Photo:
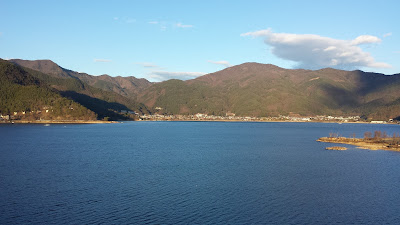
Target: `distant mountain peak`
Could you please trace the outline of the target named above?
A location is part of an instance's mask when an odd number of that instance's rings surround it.
[[[241,67],[246,66],[264,67],[267,68],[267,67],[270,68],[274,68],[285,69],[283,68],[282,68],[273,64],[268,64],[253,62],[245,62],[247,63],[243,63],[235,66]],[[233,67],[235,67],[234,65]]]
[[[253,62],[247,62],[241,64],[226,68],[220,71],[219,71],[201,76],[192,80],[204,81],[214,85],[220,84],[229,80],[233,80],[242,79],[249,76],[256,76],[267,77],[273,75],[279,74],[287,70],[287,69],[282,68],[272,64],[265,64]],[[193,82],[189,80],[188,83]]]
[[[47,59],[35,60],[31,60],[15,59],[11,59],[8,61],[20,64],[22,63],[34,65],[42,65],[55,66],[59,67],[56,63],[51,60]]]

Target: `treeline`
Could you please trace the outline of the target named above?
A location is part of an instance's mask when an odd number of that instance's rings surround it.
[[[340,140],[343,142],[361,142],[376,143],[380,143],[385,145],[388,147],[393,148],[400,149],[400,136],[398,133],[394,133],[391,135],[387,134],[384,130],[384,132],[378,130],[373,132],[368,131],[364,133],[363,138],[356,138],[356,134],[355,133],[351,134],[349,138],[343,137],[341,136],[337,133],[329,133],[329,138],[331,139],[335,139]]]

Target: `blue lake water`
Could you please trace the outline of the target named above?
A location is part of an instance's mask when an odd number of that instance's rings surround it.
[[[315,142],[317,138],[336,132],[347,137],[354,133],[361,138],[365,131],[385,131],[389,134],[400,133],[399,125],[304,123],[251,123],[229,122],[130,122],[119,124],[66,125],[0,125],[0,224],[99,224],[262,224],[400,224],[400,152],[362,150],[352,146],[346,151],[329,151],[324,148],[333,144]]]

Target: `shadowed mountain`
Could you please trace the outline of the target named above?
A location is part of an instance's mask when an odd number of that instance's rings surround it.
[[[74,100],[76,102],[80,104],[93,111],[96,111],[98,115],[98,118],[107,118],[107,117],[111,120],[126,120],[130,118],[122,114],[116,113],[121,111],[122,110],[131,110],[122,104],[114,102],[109,102],[96,98],[91,97],[87,95],[78,93],[74,91],[62,91],[61,93],[63,97],[64,96]]]
[[[30,120],[44,119],[47,120],[92,120],[96,119],[96,114],[82,105],[64,97],[57,92],[51,89],[46,83],[34,76],[28,71],[21,67],[0,59],[0,114],[5,115],[10,115],[16,118]]]
[[[139,79],[132,76],[128,77],[123,77],[119,76],[115,77],[112,77],[108,75],[94,76],[84,73],[80,73],[60,67],[60,66],[50,60],[33,60],[35,61],[17,59],[13,59],[9,61],[21,66],[35,70],[49,75],[53,77],[60,78],[76,78],[89,85],[93,87],[101,89],[105,91],[110,91],[126,97],[133,98],[139,93],[151,85],[151,82],[145,79]]]
[[[93,76],[76,72],[62,68],[50,60],[38,60],[34,61],[24,60],[10,60],[10,62],[23,67],[35,77],[48,84],[53,88],[59,91],[63,95],[72,99],[75,101],[85,105],[96,112],[101,119],[103,115],[109,117],[112,119],[124,119],[115,112],[122,110],[135,111],[139,113],[149,113],[146,106],[134,100],[133,96],[141,87],[136,89],[131,86],[137,85],[135,82],[144,86],[152,84],[146,80],[138,79],[130,77],[125,80],[116,78],[115,79],[105,75],[101,76]],[[131,87],[129,90],[121,88],[123,87]],[[100,104],[101,101],[105,104]]]

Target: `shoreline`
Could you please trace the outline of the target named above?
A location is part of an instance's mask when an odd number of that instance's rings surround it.
[[[133,122],[252,122],[269,123],[267,122],[274,123],[324,123],[347,124],[375,124],[375,123],[360,121],[350,121],[346,122],[332,121],[304,121],[282,120],[208,120],[204,119],[202,120],[138,120],[116,121],[88,120],[37,120],[33,121],[23,120],[18,120],[0,121],[0,124],[13,124],[11,123],[20,124],[110,124],[114,123]],[[386,125],[400,125],[400,124],[396,123],[383,123]]]
[[[11,120],[13,121],[1,122],[0,124],[94,124],[113,123],[120,123],[117,121],[110,121],[92,120],[87,120],[89,121],[83,120],[38,120],[34,121],[18,120]]]
[[[357,146],[357,148],[371,150],[385,150],[396,151],[400,151],[400,147],[398,144],[396,148],[396,146],[386,142],[384,141],[390,141],[390,139],[385,139],[379,140],[381,141],[371,139],[367,140],[359,138],[331,137],[322,137],[317,140],[318,142],[333,143],[347,144],[350,145]]]
[[[359,121],[346,122],[328,121],[303,121],[283,120],[139,120],[134,122],[165,122],[214,122],[261,122],[261,123],[265,122],[280,123],[278,122],[295,123],[327,123],[346,124],[377,124],[375,123]],[[384,124],[379,124],[382,125],[400,125],[396,123],[382,123]]]

